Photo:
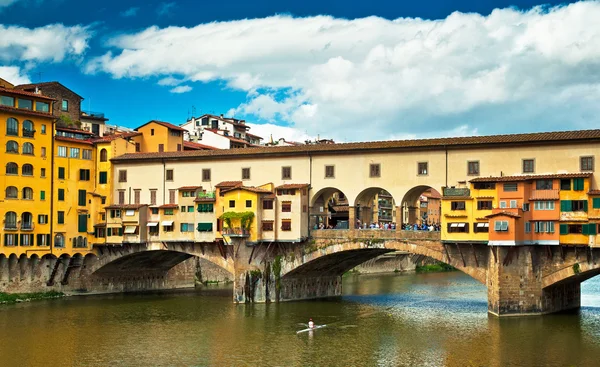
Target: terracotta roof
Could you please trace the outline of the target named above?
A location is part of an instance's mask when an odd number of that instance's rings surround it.
[[[142,133],[138,132],[129,132],[125,133],[121,133],[115,134],[105,135],[102,137],[97,138],[90,140],[94,143],[99,143],[110,142],[120,138],[126,139],[135,136],[142,135]]]
[[[521,147],[525,144],[538,144],[545,145],[558,143],[593,142],[600,142],[600,129],[588,130],[551,132],[501,135],[445,138],[365,142],[304,145],[299,146],[269,147],[263,147],[239,149],[223,149],[208,151],[159,152],[135,154],[127,154],[111,159],[115,162],[140,160],[185,159],[207,159],[235,157],[250,155],[267,155],[286,156],[309,153],[318,154],[325,154],[329,152],[343,152],[357,154],[367,151],[427,150],[438,149],[454,149],[470,147],[515,146]]]
[[[15,86],[16,89],[23,89],[21,90],[27,89],[31,89],[37,87],[41,87],[49,85],[58,85],[68,90],[79,97],[83,100],[84,98],[79,95],[59,82],[57,81],[51,81],[49,82],[45,82],[28,84],[24,84]]]
[[[59,136],[55,136],[55,140],[59,141],[63,141],[68,142],[77,143],[89,145],[93,145],[93,143],[89,140],[84,140],[67,137]]]
[[[92,132],[86,131],[82,129],[70,128],[71,127],[58,126],[57,124],[56,129],[56,130],[70,132],[77,133],[85,135],[94,135]]]
[[[551,174],[529,175],[506,176],[494,177],[480,177],[470,180],[470,182],[507,182],[524,181],[540,179],[550,179],[573,178],[586,178],[591,176],[591,173],[561,173],[557,174]]]
[[[268,195],[266,195],[262,198],[264,199],[275,199],[276,197],[277,196],[273,193],[272,193]]]
[[[0,87],[0,93],[5,93],[19,95],[33,97],[39,99],[54,101],[55,101],[55,99],[44,95],[17,89],[16,88],[20,87],[21,86],[17,86],[13,89],[5,88]]]
[[[53,119],[56,119],[50,112],[46,113],[43,112],[33,111],[25,109],[21,109],[13,107],[5,106],[0,105],[0,111],[4,111],[16,114],[30,115],[33,116],[45,117]]]
[[[172,130],[183,131],[188,131],[180,127],[167,122],[160,121],[156,120],[152,120],[142,125],[135,129],[136,131],[141,128],[151,123],[155,123],[168,128]]]
[[[149,206],[146,204],[112,204],[110,205],[105,207],[105,209],[132,209],[134,210],[142,208],[140,207]]]
[[[521,218],[521,216],[515,213],[510,212],[506,211],[499,211],[501,212],[494,213],[486,216],[486,218],[492,218],[498,216],[506,216],[516,218]]]
[[[557,200],[560,198],[558,189],[553,189],[555,190],[533,190],[531,193],[530,200]]]
[[[194,150],[216,150],[220,148],[218,148],[207,145],[194,142],[186,141],[183,142],[184,149],[186,148]]]
[[[473,198],[469,196],[442,196],[441,199],[444,200],[472,200]]]
[[[450,218],[460,218],[467,217],[469,216],[465,213],[449,214],[445,213],[444,216]]]
[[[259,145],[252,144],[249,142],[245,140],[231,136],[227,135],[219,134],[217,129],[206,128],[203,130],[209,131],[215,134],[223,137],[235,142],[241,143],[252,147],[259,147]]]
[[[271,194],[273,193],[269,190],[256,187],[244,186],[236,186],[234,187],[228,188],[221,191],[223,193],[236,190],[243,190],[256,193],[262,193]]]
[[[180,207],[176,204],[164,204],[158,207],[160,209],[176,209]]]
[[[309,184],[286,184],[275,187],[275,189],[300,189],[309,186]]]
[[[183,187],[179,187],[178,190],[195,190],[200,189],[203,187],[201,186],[181,186]]]
[[[216,200],[216,198],[210,198],[206,197],[202,198],[199,197],[194,200],[194,202],[215,202]]]
[[[98,223],[93,226],[94,227],[105,227],[106,225],[106,223],[104,222],[100,222],[102,223]]]
[[[590,190],[588,193],[588,195],[600,195],[600,190]]]
[[[246,131],[246,135],[249,136],[257,138],[261,140],[265,140],[261,137],[247,132]]]
[[[214,187],[223,188],[228,188],[242,185],[242,181],[224,181],[219,183]]]

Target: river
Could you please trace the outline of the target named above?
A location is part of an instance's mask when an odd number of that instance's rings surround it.
[[[582,284],[582,308],[580,313],[501,319],[487,315],[486,288],[460,272],[431,274],[354,275],[344,278],[344,296],[336,300],[299,302],[264,305],[232,305],[230,288],[215,288],[184,292],[77,297],[0,306],[0,366],[346,366],[598,366],[600,362],[600,278]],[[314,332],[295,335],[309,317],[328,326]]]

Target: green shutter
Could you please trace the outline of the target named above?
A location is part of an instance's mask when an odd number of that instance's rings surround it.
[[[64,189],[58,189],[58,200],[60,201],[64,201]]]
[[[45,191],[40,191],[40,200],[45,200]]]
[[[583,224],[582,227],[582,233],[583,235],[587,235],[591,234],[589,232],[589,226],[587,224]]]
[[[78,193],[78,205],[81,206],[85,206],[86,204],[86,190],[79,190]]]
[[[593,203],[592,207],[595,209],[600,209],[600,198],[593,198],[592,201],[592,205]]]
[[[589,235],[596,235],[597,233],[597,225],[594,223],[589,223],[588,226],[588,231]]]
[[[584,179],[582,178],[577,178],[573,179],[573,190],[577,191],[581,191],[584,190]]]
[[[122,236],[123,234],[123,229],[124,228],[120,227],[118,229],[118,236]]]
[[[103,172],[105,171],[99,173],[99,183],[102,184],[106,184],[107,182],[107,172]]]
[[[583,201],[583,211],[587,212],[588,210],[588,200],[584,200],[586,201]]]
[[[571,200],[561,200],[561,212],[568,212],[572,211],[572,207]]]
[[[87,231],[87,219],[88,219],[86,214],[79,214],[78,217],[78,232],[82,233],[86,233]]]
[[[197,230],[200,232],[212,232],[213,230],[213,223],[198,223],[198,225]]]
[[[560,224],[560,233],[561,235],[565,235],[568,234],[568,225],[566,224]]]
[[[60,179],[64,179],[65,177],[65,168],[63,167],[59,167],[58,170],[58,178]]]

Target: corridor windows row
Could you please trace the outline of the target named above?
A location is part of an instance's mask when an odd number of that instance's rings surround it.
[[[8,186],[5,190],[5,199],[19,199],[19,191],[17,187],[13,186]],[[24,187],[21,191],[21,199],[26,200],[33,200],[34,196],[33,189],[29,187]],[[45,200],[45,191],[41,190],[40,193],[40,200]]]
[[[10,163],[7,163],[5,173],[8,175],[18,175],[19,173],[19,167],[16,163],[12,162],[8,162]],[[34,172],[34,167],[30,164],[24,164],[21,168],[21,172],[22,176],[33,176]],[[42,169],[43,175],[42,177],[45,177],[45,169]]]
[[[30,234],[22,234],[8,233],[3,235],[3,245],[8,247],[25,246],[35,246],[33,245],[42,246],[49,246],[50,242],[50,234],[36,234],[38,235]],[[34,239],[36,240],[34,244]]]
[[[7,118],[6,127],[6,136],[14,136],[19,137],[19,121],[15,118]],[[33,138],[35,133],[34,126],[33,122],[29,120],[24,120],[23,123],[21,132],[23,137]],[[46,125],[42,125],[42,134],[46,134]],[[7,98],[3,96],[2,98]]]
[[[266,220],[262,221],[261,226],[262,232],[270,232],[274,231],[274,221],[270,220]],[[281,230],[284,231],[291,231],[292,229],[292,224],[291,219],[283,219],[281,222]]]
[[[62,146],[57,146],[57,157],[80,159],[79,158],[86,160],[92,160],[92,149],[84,149]]]
[[[20,154],[19,153],[19,145],[16,141],[10,140],[6,142],[6,153]],[[31,143],[27,142],[22,145],[21,153],[24,155],[34,155],[34,147],[35,146]],[[42,157],[46,157],[46,148],[42,147],[40,151],[40,156]]]
[[[24,212],[18,217],[17,212],[10,211],[4,214],[4,230],[16,230],[18,229],[23,230],[33,230],[33,215],[29,212]],[[20,221],[16,220],[19,218]]]

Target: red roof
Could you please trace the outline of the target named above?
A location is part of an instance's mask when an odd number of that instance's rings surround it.
[[[94,135],[93,133],[85,130],[67,127],[57,125],[55,130],[71,132],[82,134],[85,135]]]
[[[102,137],[97,138],[93,139],[92,140],[93,143],[97,143],[110,142],[117,139],[122,138],[124,139],[129,138],[135,136],[142,135],[142,133],[138,132],[127,132],[125,133],[121,133],[115,134],[105,135]]]
[[[67,137],[61,136],[55,136],[55,140],[68,142],[84,144],[89,145],[93,145],[93,143],[92,142],[88,140],[84,140]]]
[[[207,145],[194,142],[186,141],[183,142],[184,149],[197,150],[215,150],[220,148],[218,148]]]
[[[257,138],[261,140],[265,140],[261,137],[247,132],[246,131],[246,135],[249,136]]]
[[[196,202],[212,202],[216,201],[216,198],[212,198],[205,197],[201,198],[197,198],[193,201]]]
[[[55,119],[53,115],[49,112],[47,113],[43,112],[33,111],[25,109],[21,109],[13,107],[5,106],[0,105],[0,111],[6,111],[10,113],[17,114],[29,115],[34,116],[44,117],[48,118]]]
[[[537,200],[557,200],[561,197],[559,197],[559,192],[558,188],[553,190],[533,190],[531,193],[530,200],[534,201]]]
[[[486,216],[485,218],[492,218],[498,216],[506,216],[516,218],[521,218],[521,216],[515,213],[506,211],[499,211],[501,212],[494,213]]]
[[[178,190],[185,190],[189,191],[190,190],[195,190],[200,189],[203,187],[201,186],[182,186],[184,187],[179,187]]]
[[[177,209],[179,206],[176,204],[165,204],[158,207],[160,209]]]
[[[242,186],[237,186],[229,188],[228,188],[221,191],[222,193],[237,190],[243,190],[256,193],[262,193],[271,194],[273,193],[269,190],[256,187]]]
[[[278,186],[274,189],[300,189],[309,186],[309,184],[286,184]]]
[[[215,186],[215,187],[222,188],[227,188],[231,187],[240,186],[242,185],[242,181],[223,181]]]
[[[128,210],[126,209],[135,210],[139,209],[142,207],[147,206],[147,204],[111,204],[113,205],[106,206],[105,209],[123,209]]]
[[[494,177],[480,177],[470,180],[470,182],[505,182],[524,181],[542,179],[550,179],[573,178],[586,178],[591,176],[591,173],[563,173],[559,174],[551,174],[529,175],[506,176]]]
[[[49,82],[45,82],[28,84],[24,84],[15,86],[16,89],[23,89],[21,90],[29,89],[33,89],[36,87],[43,87],[49,85],[57,85],[67,90],[81,98],[83,100],[84,98],[65,86],[59,82],[57,81],[51,81]]]
[[[600,190],[590,190],[588,193],[588,195],[600,195]]]
[[[23,90],[4,88],[0,87],[0,93],[5,93],[19,95],[33,97],[38,99],[42,99],[46,100],[55,101],[55,99],[44,95],[25,91]]]
[[[142,125],[135,129],[136,131],[141,128],[149,124],[154,123],[158,124],[172,130],[181,131],[183,132],[188,130],[186,130],[180,127],[167,122],[160,121],[156,120],[152,120]]]

